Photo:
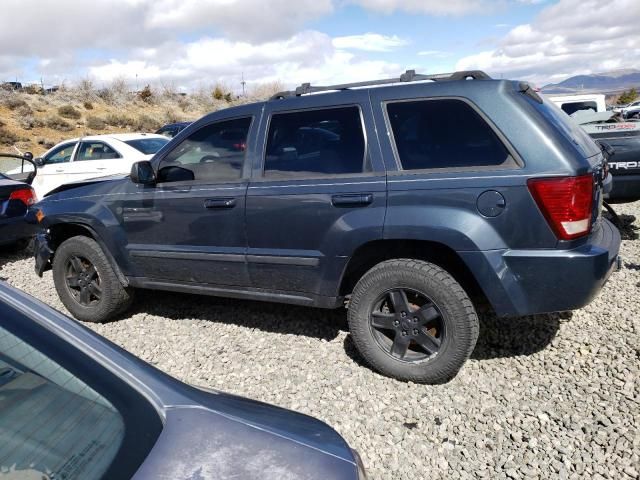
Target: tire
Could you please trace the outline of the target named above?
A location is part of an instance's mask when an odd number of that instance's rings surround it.
[[[359,352],[373,368],[383,374],[400,380],[418,383],[435,384],[445,383],[454,377],[473,351],[479,334],[479,321],[473,305],[465,291],[448,272],[433,264],[423,261],[408,259],[396,259],[380,263],[366,273],[356,285],[349,304],[348,317],[350,333]]]
[[[124,288],[106,257],[100,246],[93,239],[83,236],[77,236],[64,241],[56,250],[52,267],[55,286],[60,299],[69,312],[78,320],[97,323],[101,323],[111,319],[122,313],[131,305],[133,298],[133,290]]]

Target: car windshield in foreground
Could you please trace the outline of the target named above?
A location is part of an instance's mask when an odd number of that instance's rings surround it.
[[[160,420],[155,410],[140,394],[100,364],[77,349],[75,344],[66,341],[36,323],[22,313],[0,301],[0,456],[0,478],[39,479],[91,480],[105,478],[130,478],[146,457],[162,428]]]
[[[33,478],[50,478],[81,479],[100,478],[107,470],[121,445],[124,435],[124,422],[117,410],[104,398],[66,370],[0,326],[0,478],[7,471]]]
[[[158,151],[165,145],[169,142],[169,138],[144,138],[133,140],[125,141],[126,144],[134,148],[144,154],[147,155],[155,154]]]

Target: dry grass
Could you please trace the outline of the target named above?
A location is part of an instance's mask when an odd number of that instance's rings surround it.
[[[152,132],[164,124],[180,121],[196,120],[207,113],[231,106],[265,99],[278,90],[283,90],[282,85],[274,84],[261,85],[252,89],[246,97],[239,99],[229,94],[222,85],[203,87],[187,95],[178,94],[171,86],[145,89],[144,95],[130,92],[125,82],[116,81],[108,88],[98,88],[88,79],[73,87],[61,88],[58,92],[47,95],[29,94],[24,92],[0,91],[0,142],[2,151],[12,151],[14,146],[22,151],[32,151],[37,157],[54,144],[69,138],[95,134],[122,133],[139,131]]]

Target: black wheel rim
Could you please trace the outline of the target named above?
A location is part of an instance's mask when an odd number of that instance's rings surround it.
[[[102,293],[100,277],[94,265],[87,259],[78,255],[69,257],[66,263],[65,272],[65,279],[66,285],[73,298],[81,305],[87,307],[99,303],[102,297]]]
[[[414,363],[432,359],[441,350],[446,338],[446,332],[443,314],[436,304],[426,295],[415,290],[403,288],[398,288],[387,291],[378,298],[370,315],[370,326],[372,333],[380,348],[396,360]]]

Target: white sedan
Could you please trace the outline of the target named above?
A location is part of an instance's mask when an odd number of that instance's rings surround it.
[[[38,174],[32,185],[38,198],[42,199],[45,194],[63,184],[98,177],[117,174],[128,174],[133,163],[143,160],[147,160],[170,141],[165,136],[153,134],[134,133],[126,134],[96,135],[73,139],[62,142],[34,160],[38,166]]]

